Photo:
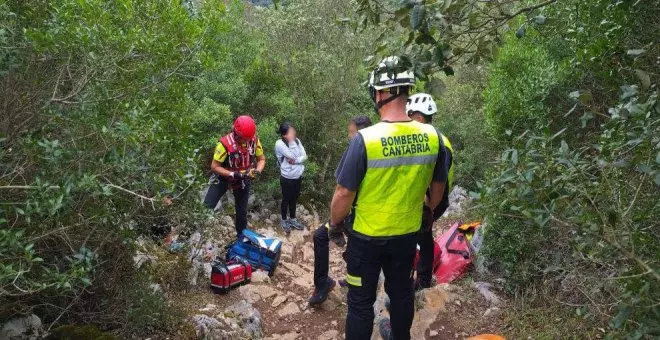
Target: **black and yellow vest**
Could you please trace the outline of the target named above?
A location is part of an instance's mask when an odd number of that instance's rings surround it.
[[[354,232],[370,237],[389,237],[415,233],[421,228],[422,210],[425,193],[431,182],[440,146],[440,137],[433,126],[412,121],[410,122],[382,122],[359,131],[364,140],[367,158],[367,170],[358,190],[358,196],[355,206],[355,219],[353,225]]]

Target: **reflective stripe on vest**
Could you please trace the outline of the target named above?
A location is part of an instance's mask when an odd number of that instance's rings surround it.
[[[449,169],[448,176],[447,187],[448,185],[448,192],[451,193],[453,188],[453,184],[454,170],[453,163],[454,152],[451,144],[448,138],[441,134],[444,146],[448,149],[451,154],[452,157]]]
[[[434,127],[413,121],[392,123],[382,122],[359,131],[364,140],[367,157],[367,170],[358,190],[358,196],[355,206],[355,218],[353,230],[363,235],[371,237],[384,237],[404,235],[416,232],[420,229],[423,202],[426,190],[430,184],[438,155],[439,147],[439,137]]]

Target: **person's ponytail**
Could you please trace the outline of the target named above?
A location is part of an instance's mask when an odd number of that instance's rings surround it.
[[[287,121],[286,121],[282,123],[281,124],[278,130],[278,132],[281,139],[288,148],[288,145],[289,147],[288,142],[284,136],[288,133],[289,130],[292,126],[291,122]]]

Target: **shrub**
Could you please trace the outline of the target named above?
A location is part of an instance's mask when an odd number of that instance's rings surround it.
[[[488,85],[484,92],[484,106],[487,130],[494,138],[507,140],[507,136],[516,136],[527,130],[537,130],[547,125],[549,121],[550,104],[547,100],[553,89],[559,86],[564,76],[564,72],[557,62],[551,58],[542,45],[536,45],[526,39],[518,39],[513,34],[509,34],[496,59],[489,70]]]
[[[657,92],[642,96],[633,87],[625,86],[620,104],[610,109],[611,120],[603,126],[597,145],[572,150],[559,134],[549,137],[533,135],[518,139],[515,147],[503,152],[497,174],[483,193],[483,202],[488,215],[489,225],[484,237],[484,253],[501,268],[511,290],[522,291],[541,282],[556,294],[555,299],[584,307],[582,314],[589,312],[595,321],[602,315],[614,315],[610,322],[611,330],[625,329],[629,334],[657,335],[660,330],[653,320],[658,314],[660,291],[655,283],[660,277],[654,266],[660,252],[656,236],[658,216],[656,195],[660,182],[660,161],[656,144],[659,127],[655,122],[660,114]]]

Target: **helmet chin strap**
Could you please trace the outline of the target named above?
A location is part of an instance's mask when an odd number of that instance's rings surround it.
[[[384,100],[378,101],[376,101],[375,90],[373,97],[372,97],[374,101],[376,113],[379,114],[380,109],[382,108],[399,97],[402,93],[401,88],[397,87],[398,88],[391,88],[389,91],[392,96]]]

